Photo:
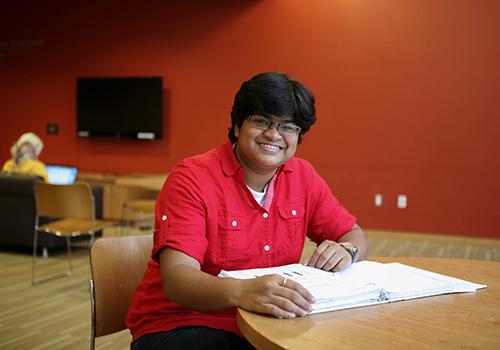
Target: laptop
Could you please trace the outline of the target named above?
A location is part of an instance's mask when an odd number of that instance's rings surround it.
[[[78,173],[78,167],[74,166],[61,165],[53,164],[46,164],[46,168],[48,176],[48,183],[53,184],[64,185],[73,184],[76,180]]]

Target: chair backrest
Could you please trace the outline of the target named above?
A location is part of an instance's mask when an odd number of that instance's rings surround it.
[[[95,338],[116,332],[126,328],[125,317],[132,297],[138,284],[142,278],[147,267],[147,263],[151,255],[153,240],[153,235],[137,236],[105,237],[95,241],[90,250],[90,262],[92,279],[91,283],[92,303],[92,343]]]
[[[60,218],[85,219],[91,220],[94,219],[94,201],[91,189],[89,185],[85,183],[78,183],[70,185],[57,185],[40,182],[35,183],[36,200],[37,212],[38,216],[43,216]]]

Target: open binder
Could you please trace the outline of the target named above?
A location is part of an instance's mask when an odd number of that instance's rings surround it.
[[[231,271],[221,271],[218,277],[226,277],[242,279],[248,279],[270,274],[278,274],[288,279],[292,279],[304,286],[316,299],[310,314],[385,303],[450,293],[473,292],[486,286],[398,263],[381,263],[370,261],[360,261],[339,272],[329,272],[319,269],[299,264],[294,264],[276,267]]]

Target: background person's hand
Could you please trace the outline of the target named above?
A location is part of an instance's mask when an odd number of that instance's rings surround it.
[[[311,304],[314,303],[314,297],[302,286],[298,283],[290,279],[286,279],[282,276],[276,274],[258,277],[253,279],[241,280],[242,286],[242,291],[238,305],[246,310],[261,313],[270,314],[278,318],[293,318],[297,316],[304,316],[311,311]]]
[[[336,242],[329,240],[324,240],[321,244],[317,246],[313,254],[310,258],[306,260],[305,264],[314,267],[328,271],[339,271],[349,266],[352,262],[352,258],[348,251]]]

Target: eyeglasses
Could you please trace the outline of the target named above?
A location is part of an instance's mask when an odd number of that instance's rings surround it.
[[[288,122],[278,123],[272,122],[268,119],[262,116],[254,115],[248,117],[251,126],[256,129],[266,131],[274,126],[275,130],[282,135],[286,135],[293,136],[297,135],[301,132],[301,128],[292,122]]]

